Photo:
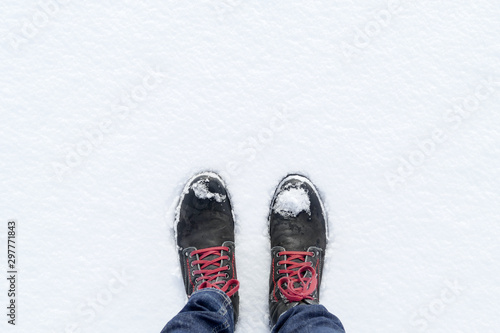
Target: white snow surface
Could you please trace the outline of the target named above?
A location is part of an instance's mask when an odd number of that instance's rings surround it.
[[[208,170],[219,173],[226,182],[236,217],[236,256],[241,298],[238,332],[268,332],[267,298],[270,257],[267,218],[273,193],[280,180],[289,173],[303,173],[317,185],[325,204],[331,230],[320,301],[342,320],[347,332],[500,332],[500,89],[500,6],[496,0],[418,1],[159,1],[112,1],[4,0],[0,5],[0,240],[2,274],[7,274],[7,220],[18,220],[17,263],[19,271],[16,327],[7,324],[7,279],[0,281],[1,332],[158,332],[186,303],[172,230],[176,201],[190,176]]]
[[[310,215],[310,200],[307,191],[301,188],[290,187],[282,190],[277,196],[273,206],[273,211],[276,213],[286,217],[296,217],[300,212],[305,211]]]

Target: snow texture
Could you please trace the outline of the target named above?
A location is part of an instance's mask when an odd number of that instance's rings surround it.
[[[341,319],[348,332],[428,332],[487,333],[500,331],[500,97],[500,6],[498,0],[416,1],[402,0],[318,1],[119,1],[5,0],[0,3],[0,245],[1,274],[6,274],[7,220],[18,220],[19,306],[17,327],[6,324],[7,279],[0,281],[0,332],[71,332],[158,332],[186,303],[175,245],[173,227],[177,200],[190,176],[208,170],[219,173],[226,182],[236,218],[236,255],[241,304],[237,332],[268,332],[267,298],[270,258],[267,216],[276,186],[287,173],[305,174],[318,186],[328,214],[330,232],[320,302]]]
[[[305,211],[310,215],[310,202],[308,194],[306,190],[301,188],[288,187],[282,190],[277,196],[273,206],[273,211],[285,217],[296,217],[300,212]]]
[[[197,198],[202,199],[213,199],[218,202],[222,202],[226,200],[226,196],[219,193],[213,193],[209,191],[208,185],[208,181],[202,179],[191,186]]]

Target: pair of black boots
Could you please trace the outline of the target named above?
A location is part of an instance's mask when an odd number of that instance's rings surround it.
[[[271,203],[269,218],[269,229],[271,241],[271,255],[269,305],[271,327],[275,325],[280,315],[290,308],[300,305],[319,304],[319,291],[325,255],[327,228],[325,211],[317,190],[310,180],[301,175],[289,175],[282,180],[278,186]],[[177,210],[174,228],[185,287],[188,298],[195,291],[205,288],[216,288],[225,292],[232,300],[236,322],[238,318],[239,301],[235,257],[234,217],[227,189],[222,179],[215,173],[207,172],[194,176],[187,184],[182,193]]]

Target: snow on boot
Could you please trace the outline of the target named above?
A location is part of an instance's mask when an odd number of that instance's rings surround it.
[[[327,240],[327,225],[325,211],[317,190],[310,180],[303,176],[297,175],[289,175],[282,180],[278,186],[271,203],[269,218],[269,229],[271,241],[271,264],[269,306],[271,328],[275,325],[280,315],[289,309],[300,305],[319,304],[319,293]]]
[[[239,286],[236,271],[235,258],[234,217],[228,194],[223,181],[216,173],[206,172],[194,176],[186,185],[181,195],[177,209],[174,229],[176,234],[176,239],[185,289],[189,298],[194,291],[206,288],[216,288],[225,292],[232,301],[234,310],[235,324],[238,318],[239,302],[238,290]]]

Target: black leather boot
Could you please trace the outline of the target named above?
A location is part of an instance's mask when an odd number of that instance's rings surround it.
[[[238,294],[239,284],[237,278],[235,260],[234,225],[234,218],[229,196],[222,179],[216,173],[207,172],[194,176],[186,185],[180,198],[177,210],[174,229],[176,233],[176,238],[179,256],[186,293],[190,297],[193,292],[207,287],[220,289],[229,296],[233,304],[235,324],[238,318],[239,304],[239,298]]]
[[[327,240],[327,225],[325,211],[317,190],[310,180],[303,176],[297,175],[289,175],[282,180],[278,186],[271,203],[269,218],[269,226],[271,242],[271,253],[272,257],[270,277],[270,284],[269,307],[271,328],[275,325],[280,315],[292,307],[319,303],[319,293]]]

